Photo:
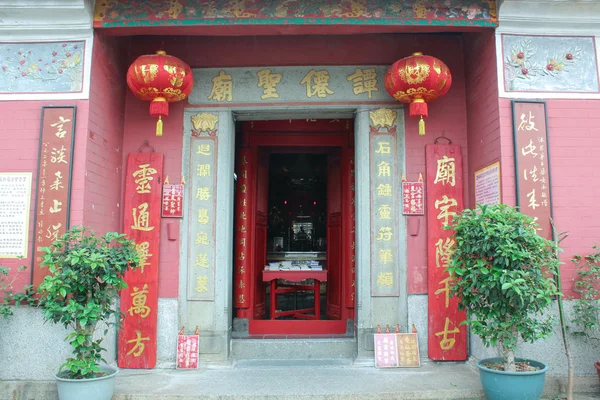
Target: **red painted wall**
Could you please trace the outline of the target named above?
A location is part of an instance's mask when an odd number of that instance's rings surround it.
[[[572,294],[572,280],[575,276],[575,271],[570,261],[574,254],[588,254],[594,244],[600,243],[600,212],[598,206],[600,195],[600,171],[597,167],[600,150],[600,140],[598,136],[598,127],[600,123],[600,100],[547,100],[549,152],[554,221],[559,232],[569,232],[569,237],[560,244],[564,251],[561,255],[561,259],[564,263],[562,267],[562,282],[567,296]],[[501,99],[502,146],[504,199],[506,203],[515,205],[515,186],[514,153],[511,107],[510,99]]]
[[[475,207],[474,184],[474,172],[501,160],[501,141],[499,111],[498,86],[496,63],[496,49],[494,31],[478,33],[465,34],[465,57],[467,100],[466,98],[468,121],[468,147],[470,156],[469,161],[468,178],[471,185],[471,189],[465,203],[466,208]]]
[[[107,37],[97,32],[94,36],[91,76],[88,125],[85,167],[84,214],[83,223],[100,234],[110,231],[122,231],[122,199],[122,185],[123,163],[122,154],[125,110],[125,94],[128,87],[123,83],[127,68],[121,56],[123,44],[122,40],[112,37]]]
[[[471,184],[467,177],[467,119],[464,71],[464,63],[462,57],[462,36],[457,34],[422,35],[406,34],[374,34],[376,35],[320,36],[173,37],[137,37],[131,38],[128,62],[132,61],[141,54],[152,53],[161,48],[173,55],[182,58],[194,68],[259,66],[274,65],[284,66],[305,65],[390,65],[398,59],[417,51],[438,57],[448,65],[453,74],[453,86],[445,97],[430,105],[426,136],[418,137],[417,121],[409,118],[406,112],[406,174],[408,179],[417,179],[420,172],[425,174],[424,157],[424,146],[443,134],[457,144],[462,146],[465,165],[465,197]],[[165,174],[169,174],[171,182],[177,182],[181,172],[182,124],[183,103],[171,107],[170,116],[165,122],[165,136],[157,139],[154,135],[154,119],[148,115],[148,105],[128,94],[125,125],[124,157],[128,152],[135,151],[146,139],[158,151],[165,153]],[[419,235],[408,238],[408,293],[427,293],[426,226],[424,217],[410,217],[420,221]],[[177,291],[179,241],[166,241],[164,228],[161,243],[160,280],[159,297],[176,297]]]
[[[0,101],[0,113],[3,123],[3,128],[0,132],[0,140],[4,152],[0,162],[0,172],[33,172],[28,254],[31,254],[34,235],[33,225],[34,221],[35,193],[38,164],[41,115],[43,106],[76,106],[75,143],[72,176],[70,218],[70,225],[87,225],[100,234],[110,230],[119,231],[122,218],[120,210],[117,205],[120,201],[123,123],[125,106],[123,81],[115,68],[119,59],[115,52],[115,40],[97,35],[94,42],[90,96],[90,100],[32,101]],[[22,265],[31,266],[31,256],[23,260],[0,259],[0,265],[11,267]],[[14,287],[19,288],[31,282],[31,269],[25,273],[20,273]]]
[[[39,151],[40,128],[42,111],[43,106],[77,106],[74,158],[73,164],[71,207],[71,225],[83,223],[83,213],[84,168],[86,141],[88,106],[88,100],[81,100],[77,101],[0,101],[0,115],[2,119],[2,129],[0,129],[0,141],[3,152],[0,161],[0,172],[33,172],[32,191],[30,207],[28,257],[22,260],[0,258],[0,265],[13,268],[22,265],[31,267],[32,261],[31,257],[34,235],[34,219]],[[31,282],[31,269],[20,274],[18,279],[14,284],[14,288],[18,289]],[[13,279],[11,274],[8,279]]]

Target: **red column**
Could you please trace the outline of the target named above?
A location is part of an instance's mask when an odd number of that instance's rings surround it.
[[[235,239],[234,270],[234,306],[238,309],[236,314],[238,318],[250,318],[248,311],[250,303],[250,290],[251,286],[250,271],[251,261],[250,236],[251,218],[250,195],[250,179],[251,173],[250,168],[251,150],[248,148],[243,148],[239,150],[238,157],[236,203],[235,228],[236,226]]]

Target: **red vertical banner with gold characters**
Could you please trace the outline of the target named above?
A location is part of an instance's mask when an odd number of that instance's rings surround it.
[[[517,185],[517,203],[519,211],[534,218],[540,226],[538,233],[546,239],[552,239],[553,235],[551,224],[552,210],[550,173],[545,103],[541,102],[514,100],[512,104],[513,116],[513,127],[515,147],[515,162]]]
[[[346,273],[345,305],[350,311],[351,316],[355,307],[356,287],[356,241],[355,237],[356,227],[355,200],[355,159],[353,154],[355,148],[350,148],[348,152],[352,154],[347,157],[349,165],[347,169],[348,173],[345,175],[346,183],[350,189],[350,196],[343,198],[347,208],[346,212],[350,214],[350,218],[346,218],[347,224],[351,229],[345,229],[345,245],[350,246],[351,252],[344,251],[343,254],[345,264],[350,266],[350,271]]]
[[[56,240],[65,233],[69,226],[71,178],[74,142],[76,107],[42,107],[42,113],[40,147],[38,174],[36,191],[35,240],[33,248],[33,284],[36,288],[48,273],[48,268],[39,268],[44,256],[40,248],[49,246]]]
[[[466,347],[467,337],[466,327],[459,324],[466,319],[465,311],[458,311],[458,299],[450,296],[453,281],[445,270],[451,258],[455,241],[451,237],[453,232],[442,228],[452,222],[453,217],[463,210],[463,180],[462,157],[459,145],[426,145],[426,190],[428,237],[428,355],[431,360],[457,361],[467,359],[467,351]]]
[[[235,233],[234,282],[234,304],[237,309],[237,318],[247,318],[251,317],[247,314],[250,302],[250,289],[251,285],[250,276],[250,262],[251,258],[250,251],[250,223],[249,221],[251,217],[249,191],[251,170],[251,150],[248,148],[241,148],[239,152],[237,176],[236,207],[235,225],[237,229]]]
[[[119,336],[118,351],[118,365],[122,368],[154,368],[156,360],[158,289],[158,272],[161,204],[163,159],[163,153],[148,152],[150,153],[133,153],[128,156],[126,174],[124,209],[124,233],[136,242],[136,248],[140,254],[141,266],[134,271],[128,271],[124,277],[129,287],[121,291],[120,300],[120,309],[124,316]]]

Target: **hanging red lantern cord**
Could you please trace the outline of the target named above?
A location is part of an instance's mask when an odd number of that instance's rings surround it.
[[[397,61],[388,70],[385,76],[384,85],[388,93],[397,100],[404,103],[410,103],[409,112],[410,117],[420,117],[419,124],[419,135],[425,135],[425,125],[424,118],[428,117],[428,107],[427,103],[433,101],[447,93],[452,83],[452,77],[449,68],[439,59],[416,52],[410,56]]]
[[[163,130],[162,118],[169,115],[169,103],[183,100],[189,96],[193,87],[193,75],[190,67],[183,61],[175,57],[167,55],[165,51],[161,50],[152,55],[143,55],[137,58],[130,66],[127,73],[127,84],[137,98],[146,101],[151,101],[150,108],[150,115],[158,118],[156,129],[156,136],[162,136]]]

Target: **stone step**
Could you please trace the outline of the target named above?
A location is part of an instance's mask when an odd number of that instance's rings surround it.
[[[304,362],[312,360],[323,360],[327,361],[336,360],[354,360],[356,353],[357,346],[355,338],[325,338],[321,339],[305,338],[286,338],[282,339],[231,339],[231,351],[232,359],[237,363],[243,360],[257,360],[266,361],[270,360],[275,362],[292,360],[300,362],[300,366]]]
[[[282,367],[289,368],[298,368],[309,367],[313,368],[326,367],[348,367],[353,366],[353,358],[336,358],[334,359],[295,359],[291,360],[287,359],[279,359],[275,360],[269,359],[259,359],[239,360],[235,360],[233,364],[234,368],[253,368],[251,369],[278,368]]]
[[[249,368],[237,368],[225,367],[213,369],[202,367],[198,370],[143,370],[137,369],[121,370],[117,376],[114,400],[355,400],[397,400],[484,399],[478,372],[468,364],[447,362],[443,363],[426,362],[419,368],[378,369],[371,367],[345,367]],[[33,381],[0,381],[0,399],[39,400],[57,400],[56,381]],[[575,400],[597,400],[600,389],[597,376],[585,377],[576,377],[575,386],[576,391]],[[544,399],[555,399],[566,386],[566,377],[546,376]]]

